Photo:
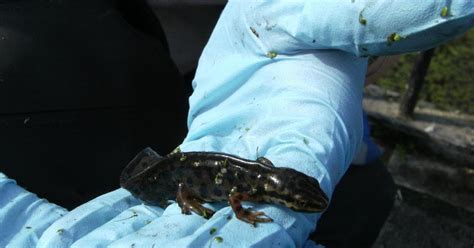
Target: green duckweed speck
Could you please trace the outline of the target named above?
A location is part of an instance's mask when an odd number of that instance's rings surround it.
[[[218,243],[222,243],[223,242],[223,238],[219,236],[217,236],[213,239]]]
[[[270,58],[270,59],[274,59],[278,54],[277,53],[273,51],[269,51],[266,56]]]

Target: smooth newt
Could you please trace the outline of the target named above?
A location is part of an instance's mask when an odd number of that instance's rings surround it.
[[[136,197],[148,204],[166,207],[169,200],[176,199],[184,214],[188,214],[192,211],[205,217],[213,216],[214,211],[203,206],[203,202],[211,202],[228,201],[238,219],[253,224],[257,222],[270,222],[273,220],[261,212],[242,208],[241,201],[260,202],[282,204],[293,210],[308,212],[321,212],[328,206],[328,198],[321,189],[317,180],[293,169],[281,167],[274,167],[270,160],[261,157],[254,161],[222,153],[210,152],[175,152],[163,157],[160,156],[150,148],[144,148],[127,166],[122,172],[120,180],[121,186],[129,191]]]

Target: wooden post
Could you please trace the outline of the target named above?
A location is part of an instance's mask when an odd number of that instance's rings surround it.
[[[413,116],[414,109],[418,100],[419,94],[423,86],[425,79],[426,74],[429,67],[430,62],[434,54],[435,48],[433,48],[423,52],[416,58],[408,84],[408,88],[402,97],[399,108],[399,113],[401,117],[408,118],[412,118]]]

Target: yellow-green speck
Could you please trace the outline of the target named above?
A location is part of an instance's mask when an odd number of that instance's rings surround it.
[[[397,42],[405,38],[405,37],[402,36],[394,32],[395,33],[390,34],[387,38],[388,45],[390,45],[394,42]]]
[[[209,233],[211,234],[209,235],[212,235],[218,230],[215,228],[211,228]]]
[[[222,163],[222,167],[226,168],[227,166],[228,161],[226,158]]]
[[[180,158],[181,163],[182,162],[186,160],[188,158],[184,155],[183,154]]]
[[[265,55],[271,59],[273,59],[278,55],[277,52],[273,51],[270,51]]]
[[[217,174],[214,179],[215,183],[215,184],[220,185],[218,184],[222,184],[224,175],[220,172],[218,173]]]
[[[444,6],[441,11],[441,16],[444,17],[448,16],[449,12],[449,8],[446,6]]]
[[[223,242],[223,238],[219,236],[217,236],[213,239],[218,243],[222,243]]]
[[[180,147],[179,146],[175,148],[170,154],[182,153],[181,152]]]
[[[363,17],[362,12],[359,14],[359,23],[363,25],[366,25],[367,24],[367,20]]]

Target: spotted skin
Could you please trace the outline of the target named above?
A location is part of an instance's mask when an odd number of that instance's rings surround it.
[[[262,157],[254,161],[222,153],[208,152],[175,152],[163,157],[159,156],[151,148],[146,148],[135,157],[122,172],[120,180],[120,185],[145,203],[166,207],[169,200],[176,199],[184,214],[196,213],[205,217],[211,217],[215,212],[203,206],[203,202],[213,202],[228,201],[238,219],[253,224],[260,222],[269,222],[273,220],[264,213],[242,208],[241,201],[274,203],[286,206],[296,211],[311,212],[322,212],[328,205],[328,198],[321,189],[317,180],[293,169],[281,167],[274,167],[270,160]]]

